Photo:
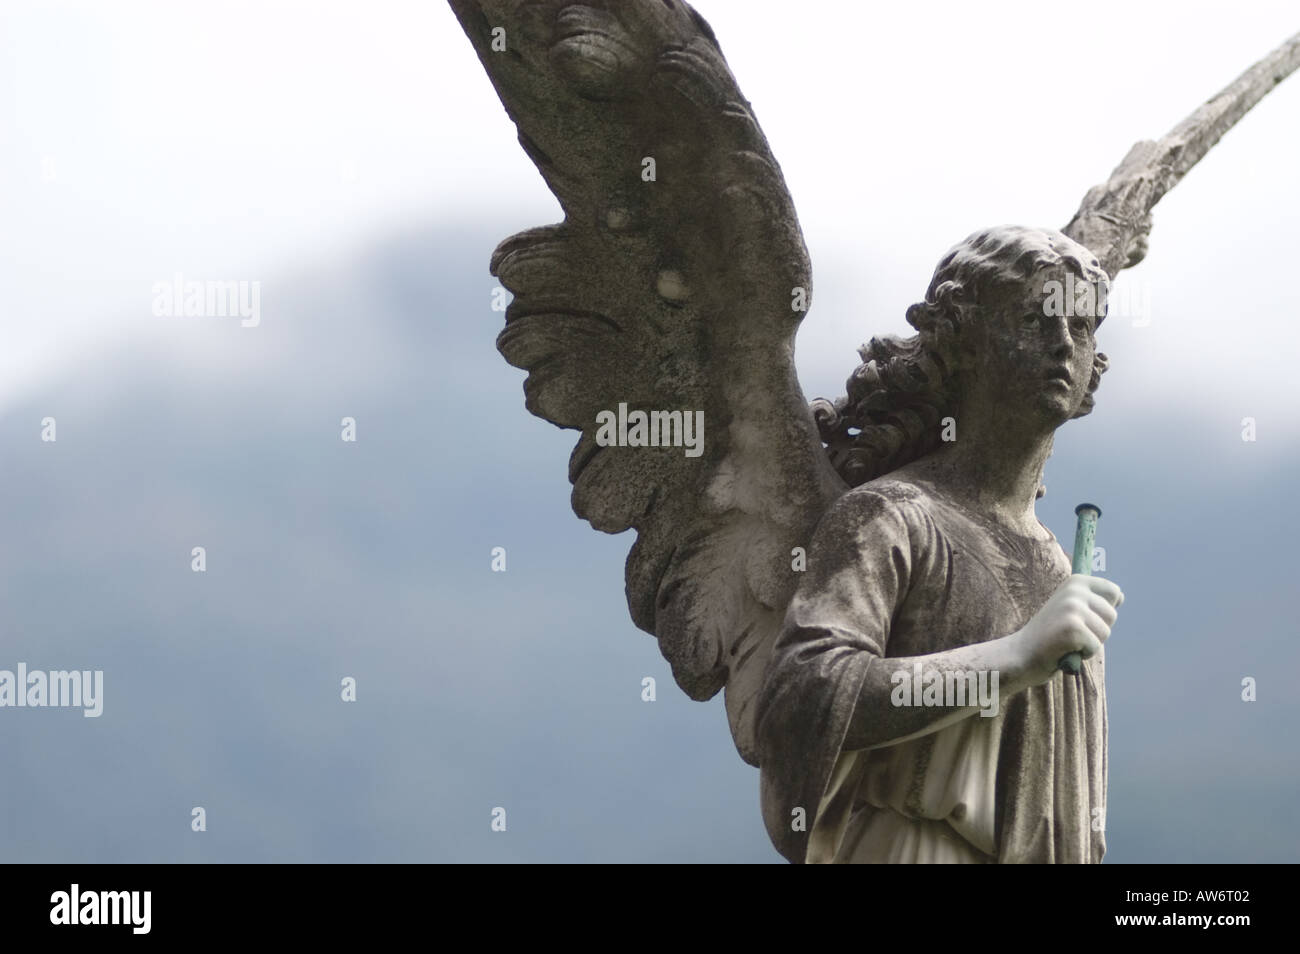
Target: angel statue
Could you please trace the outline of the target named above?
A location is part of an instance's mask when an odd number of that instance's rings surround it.
[[[1095,346],[1109,279],[1143,257],[1152,207],[1264,93],[1300,65],[1300,34],[1251,69],[1158,142],[1139,143],[1062,230],[1002,226],[975,232],[941,258],[922,300],[906,311],[915,336],[872,338],[839,401],[806,401],[793,368],[794,335],[811,296],[809,259],[781,172],[704,19],[682,0],[449,0],[536,166],[564,209],[564,221],[506,238],[489,267],[513,296],[497,346],[509,363],[526,370],[526,408],[539,417],[582,433],[569,461],[573,509],[599,531],[638,533],[626,564],[626,593],[633,623],[656,637],[682,691],[703,701],[725,688],[726,713],[739,755],[760,769],[761,807],[771,841],[790,862],[1101,862],[1107,777],[1104,647],[1124,597],[1112,581],[1079,574],[1034,510],[1044,463],[1060,425],[1090,412],[1107,359]],[[1060,288],[1094,288],[1093,307],[1060,308]],[[1078,675],[1059,671],[1058,660],[1075,651],[1085,660]]]

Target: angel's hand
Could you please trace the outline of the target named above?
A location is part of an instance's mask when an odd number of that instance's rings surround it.
[[[1070,652],[1078,652],[1085,660],[1097,654],[1109,637],[1117,616],[1117,608],[1123,601],[1123,594],[1118,585],[1105,578],[1074,574],[1061,584],[1038,612],[1020,630],[1008,637],[1021,659],[1029,685],[1042,685],[1054,676],[1061,658]]]

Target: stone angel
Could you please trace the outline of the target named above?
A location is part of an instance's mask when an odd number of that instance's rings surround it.
[[[811,300],[810,263],[782,173],[706,22],[682,0],[449,0],[519,133],[519,141],[563,207],[564,221],[506,238],[491,258],[490,270],[513,295],[497,345],[509,363],[526,370],[526,408],[539,417],[581,433],[569,462],[573,509],[599,531],[637,531],[626,565],[626,596],[634,625],[655,636],[681,690],[700,701],[721,692],[739,756],[760,769],[762,814],[774,846],[791,862],[1100,862],[1107,777],[1104,650],[1123,597],[1113,581],[1072,574],[1070,561],[1033,509],[1056,428],[1089,412],[1107,360],[1095,344],[1109,279],[1143,257],[1152,207],[1253,104],[1300,63],[1300,37],[1295,37],[1157,142],[1139,143],[1062,230],[1002,226],[976,232],[941,258],[923,298],[906,312],[915,336],[872,338],[839,401],[806,401],[794,373],[794,336]],[[1092,287],[1094,308],[1048,307],[1060,287]],[[935,687],[970,686],[966,697],[900,700],[911,683],[920,697]],[[1060,672],[1057,661],[1075,651],[1086,660],[1077,676]]]

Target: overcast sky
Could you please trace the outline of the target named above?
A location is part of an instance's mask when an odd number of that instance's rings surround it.
[[[140,314],[152,282],[175,272],[252,279],[414,221],[469,220],[506,233],[556,217],[557,207],[513,139],[514,133],[448,8],[440,2],[43,2],[10,1],[0,12],[0,212],[5,222],[0,273],[11,306],[2,325],[9,343],[0,359],[0,402],[53,363],[77,361],[114,327],[105,314]],[[1135,140],[1158,136],[1297,29],[1300,18],[1290,0],[1168,4],[1101,1],[1083,7],[1017,3],[864,4],[715,0],[701,4],[785,171],[813,257],[819,295],[799,341],[809,391],[842,384],[849,350],[874,331],[902,328],[902,310],[923,290],[934,263],[947,247],[979,227],[1006,221],[1063,226],[1088,187],[1104,178]],[[1159,208],[1149,265],[1123,280],[1148,284],[1154,319],[1134,345],[1105,342],[1149,383],[1156,401],[1220,404],[1219,385],[1184,373],[1211,350],[1221,362],[1265,363],[1257,388],[1260,401],[1279,399],[1290,347],[1252,347],[1242,330],[1242,288],[1250,288],[1252,329],[1295,345],[1298,336],[1274,277],[1286,271],[1300,180],[1295,174],[1300,82],[1277,89]],[[1179,320],[1189,294],[1223,322]]]

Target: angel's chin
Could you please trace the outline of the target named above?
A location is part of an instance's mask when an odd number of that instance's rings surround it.
[[[1033,416],[1038,418],[1045,424],[1049,424],[1054,427],[1058,427],[1065,423],[1073,417],[1076,407],[1071,395],[1064,389],[1052,389],[1039,394],[1033,408]]]

